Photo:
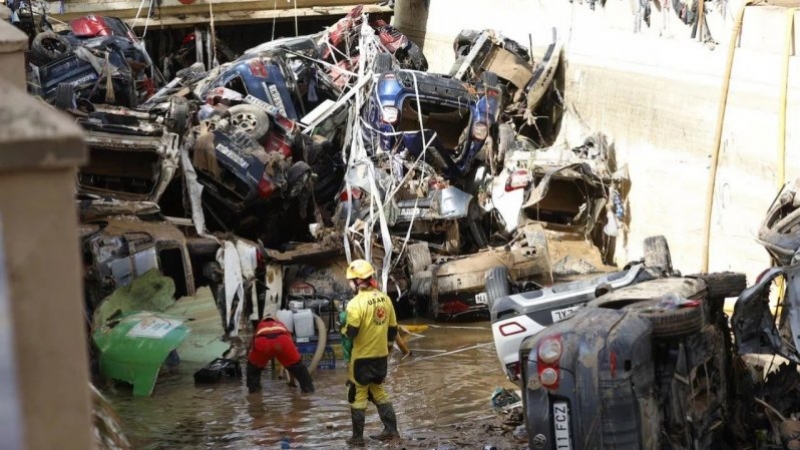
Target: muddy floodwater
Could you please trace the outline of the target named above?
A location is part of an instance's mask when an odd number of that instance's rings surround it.
[[[223,382],[211,387],[195,387],[192,378],[194,367],[185,366],[180,373],[161,379],[151,398],[135,398],[123,390],[107,392],[137,449],[264,449],[281,448],[280,440],[288,436],[292,448],[347,449],[345,442],[351,431],[349,412],[345,391],[346,369],[317,370],[314,375],[316,394],[301,394],[297,388],[289,388],[284,380],[274,380],[265,375],[263,392],[259,395],[248,396],[244,380]],[[424,332],[422,338],[413,337],[409,345],[416,355],[401,362],[397,351],[390,361],[387,388],[395,405],[403,441],[390,446],[368,441],[367,448],[481,448],[491,444],[500,449],[517,449],[525,447],[524,443],[485,432],[482,427],[498,420],[491,407],[490,398],[496,386],[514,387],[502,374],[497,359],[488,322],[447,325],[434,325]],[[382,428],[374,405],[369,405],[365,435],[378,433]]]

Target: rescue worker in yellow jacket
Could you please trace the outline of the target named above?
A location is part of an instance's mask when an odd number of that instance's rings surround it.
[[[374,402],[385,429],[378,435],[371,438],[386,441],[399,437],[395,412],[383,385],[387,372],[388,357],[397,334],[397,320],[391,299],[379,290],[372,265],[364,260],[354,260],[348,267],[346,275],[351,287],[357,294],[347,305],[346,334],[353,339],[352,355],[348,371],[348,400],[350,407],[353,430],[352,437],[347,440],[347,444],[363,446],[365,442],[363,435],[366,409],[369,401]]]

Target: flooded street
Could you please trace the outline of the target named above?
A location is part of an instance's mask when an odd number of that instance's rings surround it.
[[[265,380],[262,394],[248,396],[244,379],[207,387],[195,387],[192,378],[194,367],[183,365],[180,374],[163,378],[151,398],[134,398],[127,392],[107,392],[137,449],[197,449],[201,448],[232,449],[280,448],[280,439],[288,437],[293,448],[347,448],[344,441],[351,433],[350,419],[345,389],[346,369],[318,370],[313,374],[317,393],[310,395],[300,394],[299,389],[287,387],[284,380]],[[490,398],[496,386],[513,387],[501,372],[492,342],[491,329],[487,322],[451,325],[432,325],[421,338],[414,338],[409,344],[415,356],[400,363],[398,351],[390,361],[387,385],[397,412],[403,442],[388,447],[375,441],[368,442],[367,448],[480,448],[490,443],[500,449],[524,448],[522,443],[500,443],[498,437],[484,436],[481,425],[496,421],[496,415],[491,408]],[[381,425],[374,405],[369,405],[365,435],[379,433]]]

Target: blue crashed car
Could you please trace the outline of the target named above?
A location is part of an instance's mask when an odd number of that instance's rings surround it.
[[[201,88],[200,97],[205,100],[207,95],[217,88],[226,88],[239,93],[245,97],[250,96],[275,108],[276,112],[283,116],[293,120],[299,120],[304,112],[297,109],[303,107],[298,100],[299,96],[293,73],[281,57],[268,52],[255,55],[246,55],[221,68],[219,73],[207,84]]]
[[[418,157],[428,145],[424,159],[440,171],[447,178],[452,179],[465,175],[470,169],[476,157],[484,147],[492,147],[492,136],[500,109],[501,94],[496,85],[496,76],[486,72],[482,82],[475,85],[457,80],[449,76],[410,70],[395,70],[382,73],[364,110],[365,121],[364,134],[369,149],[381,149],[388,152],[407,152],[409,156]]]

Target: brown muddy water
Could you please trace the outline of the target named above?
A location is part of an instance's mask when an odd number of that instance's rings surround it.
[[[351,432],[349,412],[345,391],[346,369],[317,370],[314,375],[316,394],[300,394],[299,389],[287,387],[285,380],[274,380],[265,375],[263,393],[249,396],[243,380],[230,381],[209,387],[194,387],[192,376],[197,367],[183,366],[178,374],[161,379],[151,398],[133,398],[129,391],[106,392],[121,418],[135,449],[280,449],[280,439],[289,437],[292,448],[347,449],[344,442]],[[483,449],[485,445],[495,445],[499,450],[525,448],[524,443],[486,431],[486,427],[498,421],[498,415],[492,410],[490,398],[496,386],[514,388],[501,372],[492,341],[490,325],[486,322],[451,325],[435,325],[408,343],[415,355],[401,362],[397,350],[390,361],[387,388],[394,403],[403,440],[390,446],[368,440],[367,448]],[[365,435],[377,433],[382,428],[374,405],[369,405]]]

